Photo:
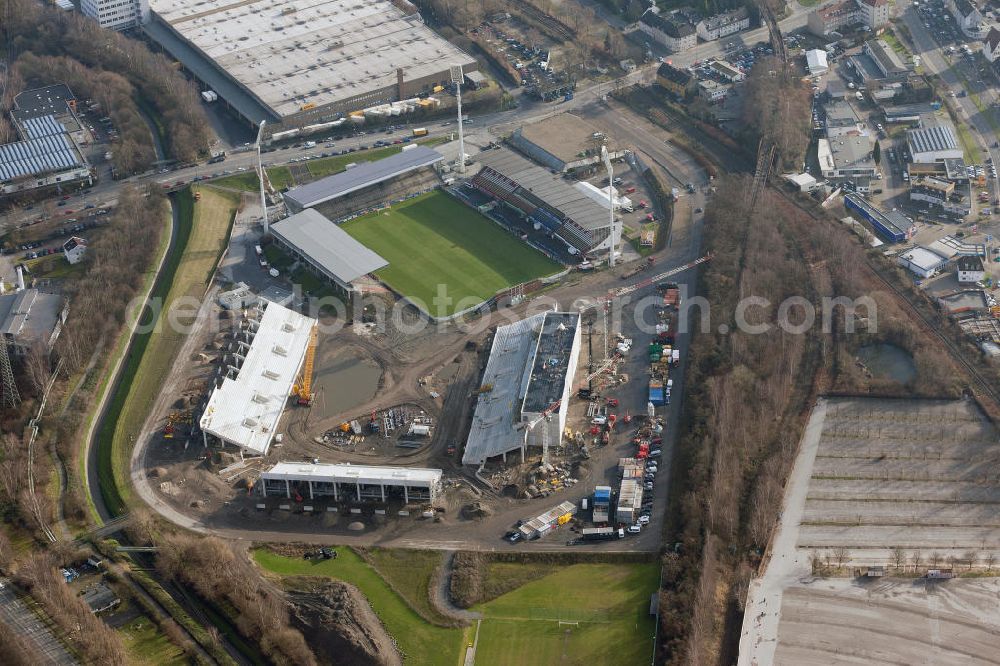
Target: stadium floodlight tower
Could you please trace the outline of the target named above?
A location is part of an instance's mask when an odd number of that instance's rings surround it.
[[[262,136],[267,119],[260,121],[256,142],[256,147],[258,167],[259,188],[262,211],[262,221],[264,233],[267,234],[269,230],[268,225],[268,219],[265,194],[265,174],[262,163],[261,152],[261,146]]]
[[[607,149],[607,144],[601,145],[601,155],[608,174],[608,191],[610,226],[610,236],[611,244],[609,256],[609,268],[615,268],[615,251],[617,246],[616,237],[615,211],[613,189],[613,169],[610,156]]]
[[[460,174],[465,175],[466,169],[466,158],[464,150],[463,117],[462,119],[461,87],[464,78],[462,65],[451,65],[450,68],[451,81],[456,85],[456,93],[458,124],[459,152],[459,164]]]

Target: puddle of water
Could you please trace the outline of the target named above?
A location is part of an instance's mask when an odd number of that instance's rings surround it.
[[[891,344],[878,344],[862,347],[858,350],[857,357],[870,371],[874,377],[882,379],[890,379],[904,384],[913,380],[916,375],[916,367],[912,357],[906,350]]]
[[[381,376],[381,369],[373,360],[344,355],[335,356],[330,363],[317,370],[315,381],[317,393],[317,400],[313,405],[320,407],[327,416],[347,411],[368,401],[376,394]]]

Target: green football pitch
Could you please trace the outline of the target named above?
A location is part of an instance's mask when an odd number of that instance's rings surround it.
[[[559,272],[561,266],[521,241],[473,209],[440,191],[435,191],[344,223],[341,227],[354,238],[386,259],[390,265],[377,272],[378,277],[395,291],[409,298],[433,316],[447,316],[480,303],[504,288]]]

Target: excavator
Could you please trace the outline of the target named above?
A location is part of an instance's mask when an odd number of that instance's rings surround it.
[[[311,406],[314,395],[311,388],[316,349],[318,337],[318,331],[315,325],[311,331],[301,374],[295,384],[293,385],[292,394],[297,397],[297,404],[303,406]]]

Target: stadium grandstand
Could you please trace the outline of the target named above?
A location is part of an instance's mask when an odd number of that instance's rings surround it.
[[[377,161],[360,163],[338,173],[290,190],[284,194],[284,201],[293,214],[312,207],[331,220],[338,221],[360,211],[365,211],[434,188],[440,181],[433,167],[444,159],[441,154],[430,148],[412,144],[402,151]]]
[[[568,410],[560,408],[569,398],[581,346],[579,313],[546,312],[497,328],[482,381],[462,461],[466,465],[484,465],[489,458],[501,457],[505,462],[508,453],[519,450],[522,462],[529,446],[547,448],[559,446],[565,427]]]
[[[264,456],[269,449],[277,429],[278,423],[306,355],[317,321],[274,303],[261,299],[256,307],[249,308],[229,352],[225,357],[222,374],[211,395],[200,421],[204,442],[207,447],[211,438],[239,448],[241,453]]]
[[[442,470],[426,468],[374,466],[349,464],[331,464],[291,462],[283,462],[262,473],[259,488],[265,497],[285,498],[300,501],[330,498],[334,501],[377,502],[401,501],[404,506],[414,502],[434,502],[442,491]]]
[[[386,260],[354,239],[342,229],[314,209],[307,209],[272,225],[270,230],[277,243],[302,260],[314,271],[331,282],[344,292],[358,291],[357,280],[389,264]]]
[[[567,245],[571,254],[584,254],[607,249],[610,241],[610,224],[608,211],[560,177],[508,149],[502,148],[480,153],[481,170],[471,180],[470,185],[515,210],[533,224],[538,224]]]

